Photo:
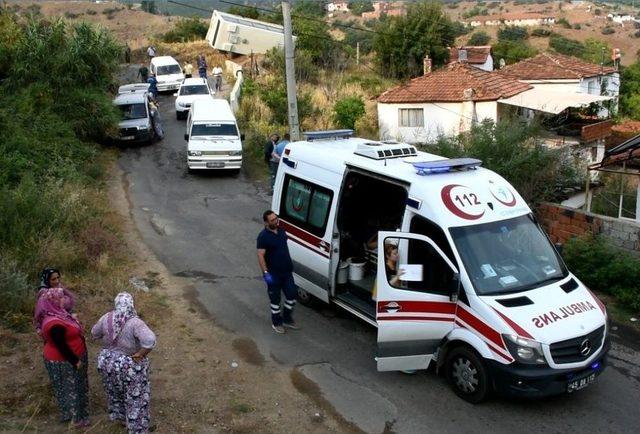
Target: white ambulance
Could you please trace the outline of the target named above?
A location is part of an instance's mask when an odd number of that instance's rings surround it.
[[[447,159],[420,151],[405,143],[374,141],[351,137],[352,130],[305,133],[306,139],[286,146],[278,171],[272,205],[288,235],[300,302],[305,303],[318,299],[338,305],[377,328],[377,367],[379,371],[427,369],[433,362],[444,373],[459,396],[470,402],[480,402],[495,391],[505,394],[535,397],[576,391],[590,385],[603,370],[609,346],[607,313],[603,304],[568,269],[520,195],[504,178],[482,167],[479,159]]]

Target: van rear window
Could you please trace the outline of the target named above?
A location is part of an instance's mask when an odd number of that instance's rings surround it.
[[[191,135],[194,136],[231,136],[235,137],[239,136],[237,128],[235,124],[209,123],[205,124],[195,124],[192,126]]]

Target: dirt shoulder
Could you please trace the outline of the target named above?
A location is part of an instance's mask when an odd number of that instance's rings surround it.
[[[158,345],[151,354],[152,422],[158,432],[259,432],[263,433],[298,432],[358,432],[357,428],[344,420],[321,395],[319,388],[295,369],[286,368],[263,356],[251,338],[234,334],[222,329],[197,301],[195,290],[188,279],[172,276],[142,241],[131,217],[125,176],[115,166],[108,184],[110,200],[121,221],[121,226],[132,260],[127,267],[130,275],[142,279],[149,288],[148,292],[131,288],[109,288],[95,294],[79,295],[79,312],[87,330],[110,306],[113,295],[121,290],[129,290],[134,296],[139,313],[158,335]],[[33,332],[18,334],[0,329],[0,388],[3,392],[0,402],[0,431],[33,431],[60,432],[69,430],[67,426],[58,423],[57,411],[42,361],[41,344]],[[91,431],[104,432],[125,432],[108,421],[104,394],[95,367],[95,359],[100,347],[95,343],[89,342],[90,363]]]

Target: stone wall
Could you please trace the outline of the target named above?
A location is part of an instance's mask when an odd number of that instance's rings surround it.
[[[587,234],[602,235],[613,245],[624,250],[640,255],[640,224],[632,221],[618,219],[594,214],[552,203],[541,203],[536,212],[539,221],[549,236],[552,242],[564,244],[573,237]]]

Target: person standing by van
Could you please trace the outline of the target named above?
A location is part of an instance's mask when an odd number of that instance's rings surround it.
[[[147,50],[147,54],[149,58],[149,59],[153,59],[156,55],[156,49],[153,45],[149,46]]]
[[[285,327],[296,330],[300,328],[293,321],[293,311],[296,301],[297,290],[293,277],[293,265],[287,243],[287,236],[285,230],[279,226],[279,220],[274,211],[268,210],[263,213],[264,228],[257,237],[257,248],[258,262],[267,287],[270,304],[272,324],[273,330],[279,334],[285,333]],[[285,297],[283,314],[281,314],[281,292],[284,292]]]
[[[144,82],[146,83],[149,77],[149,70],[143,63],[138,70],[137,77],[140,77],[142,82]]]
[[[271,189],[273,190],[278,167],[278,163],[273,161],[274,159],[272,155],[280,137],[277,133],[272,133],[264,146],[264,157],[269,169],[270,177],[270,181]]]
[[[148,92],[153,95],[153,99],[156,100],[158,95],[157,80],[154,73],[151,73],[148,79],[147,78],[147,82],[149,85]]]
[[[192,78],[193,70],[193,66],[190,61],[186,61],[183,67],[183,73],[184,71],[185,78]]]
[[[205,57],[203,54],[199,54],[197,58],[197,65],[200,78],[208,79],[207,78],[207,65]]]
[[[214,90],[217,92],[221,90],[222,88],[222,77],[223,71],[221,67],[220,66],[216,66],[212,69],[212,73],[214,80]]]

